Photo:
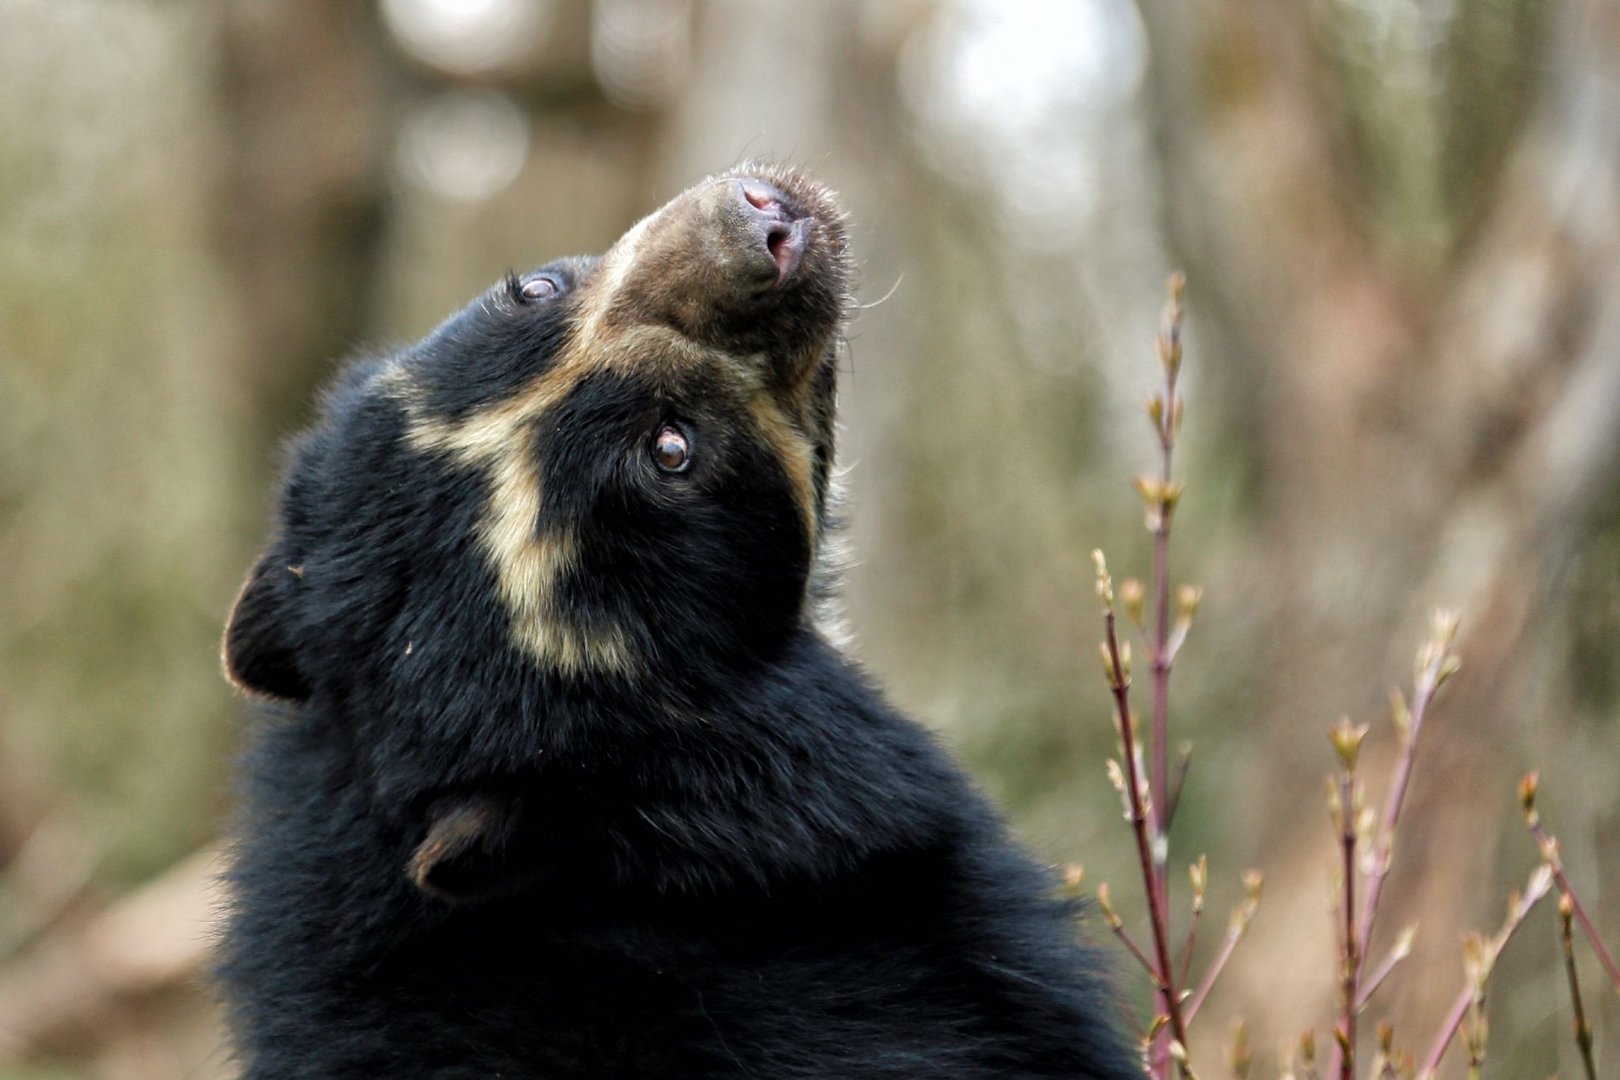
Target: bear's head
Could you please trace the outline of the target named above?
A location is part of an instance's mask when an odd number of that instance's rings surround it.
[[[567,258],[500,282],[412,347],[352,364],[328,393],[318,423],[292,445],[273,538],[246,581],[224,636],[225,669],[251,693],[376,720],[375,742],[448,742],[486,771],[535,752],[546,706],[601,686],[632,686],[673,697],[766,660],[812,617],[807,595],[827,525],[834,438],[835,352],[848,305],[849,264],[843,218],[830,193],[795,172],[773,167],[745,167],[704,180],[637,224],[601,258]]]

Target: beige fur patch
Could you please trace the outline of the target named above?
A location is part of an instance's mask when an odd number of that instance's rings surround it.
[[[631,673],[635,664],[625,636],[619,628],[597,629],[582,626],[557,609],[554,600],[557,583],[575,560],[575,537],[565,532],[537,530],[541,506],[540,478],[533,449],[536,424],[571,391],[585,372],[581,366],[564,364],[549,372],[517,396],[456,422],[425,415],[409,391],[400,396],[410,416],[409,441],[419,451],[444,454],[462,464],[481,470],[490,480],[491,494],[480,527],[480,542],[496,574],[516,643],[542,664],[572,676],[592,672]]]
[[[792,489],[800,518],[800,525],[806,532],[810,551],[814,551],[816,519],[813,478],[813,447],[810,439],[799,425],[792,422],[777,402],[769,395],[761,394],[753,397],[749,406],[750,415],[760,435],[780,463]]]
[[[610,251],[576,295],[575,332],[548,369],[509,398],[455,422],[429,414],[403,368],[389,369],[378,384],[403,405],[409,418],[408,439],[417,451],[445,455],[488,476],[491,487],[490,501],[480,525],[480,543],[494,569],[517,643],[544,665],[573,675],[591,672],[632,673],[638,663],[623,629],[582,627],[554,602],[558,582],[577,563],[576,536],[556,529],[540,532],[541,480],[533,444],[547,417],[591,372],[627,373],[673,390],[698,371],[715,380],[746,405],[755,429],[781,462],[813,550],[816,526],[812,442],[804,414],[808,378],[788,390],[788,401],[779,400],[780,388],[768,388],[765,358],[733,355],[695,340],[666,323],[623,323],[617,314],[624,291],[635,286],[633,272],[667,226],[663,212],[640,220]]]

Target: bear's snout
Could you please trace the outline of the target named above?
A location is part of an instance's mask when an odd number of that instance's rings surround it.
[[[789,281],[799,268],[812,237],[813,218],[797,207],[778,189],[765,181],[750,177],[735,182],[756,251],[762,246],[774,272],[772,284],[778,287]]]

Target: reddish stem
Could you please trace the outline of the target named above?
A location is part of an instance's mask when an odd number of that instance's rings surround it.
[[[1405,954],[1401,952],[1391,952],[1374,972],[1362,982],[1358,992],[1356,1007],[1358,1011],[1365,1006],[1369,999],[1403,958]]]
[[[1620,993],[1620,968],[1604,945],[1588,915],[1575,893],[1562,868],[1561,859],[1547,859],[1543,857],[1551,871],[1560,893],[1569,897],[1574,916],[1616,990]],[[1529,829],[1540,850],[1547,853],[1553,843],[1536,817],[1528,821]]]
[[[1353,777],[1348,768],[1341,772],[1340,787],[1341,840],[1343,856],[1343,932],[1341,1028],[1343,1039],[1338,1071],[1340,1080],[1353,1080],[1356,1037],[1357,993],[1361,955],[1358,948],[1355,897],[1355,855],[1356,843]]]
[[[1165,832],[1172,827],[1180,797],[1190,766],[1190,744],[1184,744],[1183,751],[1177,764],[1176,773],[1172,780],[1170,789],[1164,797],[1166,803],[1164,815]],[[1172,662],[1176,651],[1176,641],[1174,637],[1171,644],[1171,656]]]
[[[1369,952],[1375,919],[1384,884],[1390,868],[1392,842],[1414,767],[1416,745],[1428,710],[1439,684],[1441,671],[1449,655],[1449,649],[1437,649],[1435,655],[1416,680],[1407,737],[1398,762],[1375,845],[1374,856],[1367,884],[1357,948],[1360,955],[1365,956]]]
[[[1228,930],[1216,955],[1213,959],[1198,987],[1189,1000],[1185,1014],[1185,1021],[1190,1024],[1208,995],[1214,983],[1244,935],[1245,926],[1241,924],[1233,924]]]
[[[1466,987],[1459,994],[1442,1025],[1440,1033],[1430,1050],[1423,1067],[1418,1075],[1420,1080],[1428,1080],[1434,1076],[1440,1061],[1460,1027],[1474,996],[1472,987]]]
[[[1430,1080],[1435,1074],[1446,1050],[1455,1037],[1475,996],[1475,987],[1466,984],[1454,1002],[1418,1073],[1419,1080]],[[1548,892],[1545,878],[1538,887],[1533,874],[1532,880],[1507,922],[1491,943],[1490,966],[1494,966],[1495,961],[1522,924],[1530,911]]]
[[[1169,554],[1171,521],[1175,506],[1167,495],[1170,491],[1175,433],[1176,379],[1179,358],[1173,363],[1166,356],[1164,400],[1156,427],[1161,453],[1157,515],[1153,531],[1154,542],[1152,580],[1154,610],[1154,630],[1151,654],[1152,682],[1152,723],[1151,746],[1152,790],[1158,794],[1153,806],[1152,824],[1157,857],[1151,869],[1156,883],[1157,902],[1156,915],[1158,922],[1168,927],[1170,898],[1167,837],[1170,813],[1168,763],[1168,685],[1173,658],[1171,648]],[[1175,340],[1175,348],[1179,352],[1180,306],[1172,299],[1165,333]],[[1163,1038],[1155,1040],[1155,1056],[1163,1055]],[[1185,1033],[1176,1036],[1185,1048]],[[1169,1003],[1164,997],[1160,1005]]]
[[[1132,829],[1135,836],[1140,866],[1148,894],[1148,903],[1159,984],[1157,994],[1164,1015],[1168,1016],[1171,1034],[1183,1047],[1187,1047],[1187,1037],[1174,980],[1174,970],[1170,954],[1160,879],[1156,873],[1149,830],[1149,815],[1138,779],[1135,739],[1129,700],[1129,685],[1122,665],[1113,610],[1109,610],[1105,615],[1106,643],[1110,661],[1109,684],[1114,697],[1119,720]]]
[[[1113,922],[1110,927],[1114,933],[1124,944],[1128,950],[1142,966],[1152,981],[1156,989],[1162,989],[1160,976],[1153,963],[1145,954],[1125,930],[1121,922]]]
[[[1163,838],[1167,831],[1168,804],[1162,800],[1169,791],[1168,760],[1168,685],[1173,656],[1171,650],[1169,555],[1171,520],[1175,509],[1166,495],[1171,485],[1174,441],[1173,420],[1176,386],[1175,371],[1167,370],[1163,413],[1158,432],[1161,451],[1160,490],[1157,520],[1154,530],[1153,577],[1154,609],[1154,636],[1151,661],[1153,674],[1152,785],[1162,798],[1154,805],[1153,824],[1156,835]],[[1162,885],[1168,885],[1167,861],[1156,864]],[[1168,903],[1168,887],[1161,889]]]
[[[1183,947],[1177,985],[1186,986],[1189,977],[1191,962],[1196,940],[1196,935],[1201,913],[1201,906],[1195,906],[1192,913],[1186,938]]]
[[[1592,1031],[1586,1016],[1574,954],[1572,922],[1573,897],[1568,893],[1562,893],[1560,904],[1560,943],[1573,1009],[1573,1031],[1587,1080],[1596,1080],[1596,1073],[1592,1050]]]
[[[1152,777],[1153,790],[1163,794],[1169,791],[1167,746],[1168,736],[1168,685],[1171,663],[1169,651],[1169,584],[1168,579],[1169,513],[1161,502],[1159,527],[1154,532],[1154,555],[1153,570],[1155,601],[1155,625],[1152,661],[1153,686]],[[1153,819],[1155,832],[1162,837],[1165,831],[1165,808],[1155,804]],[[1165,477],[1168,484],[1170,450],[1165,448]]]

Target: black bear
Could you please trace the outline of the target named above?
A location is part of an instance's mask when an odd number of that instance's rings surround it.
[[[849,305],[845,222],[830,192],[788,169],[751,166],[706,179],[639,223],[601,258],[568,258],[497,284],[412,347],[351,364],[326,396],[320,420],[291,446],[274,533],[243,588],[225,635],[225,665],[235,683],[273,703],[251,742],[220,972],[249,1080],[405,1077],[1139,1077],[1096,955],[1075,942],[1072,913],[955,766],[923,730],[891,709],[816,623],[834,451],[836,350]]]

